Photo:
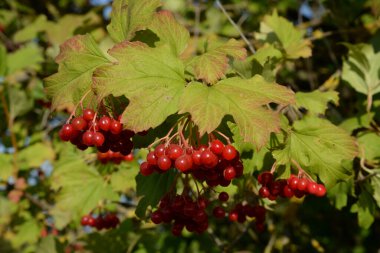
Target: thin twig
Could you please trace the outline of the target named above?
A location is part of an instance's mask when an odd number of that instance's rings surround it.
[[[227,18],[229,21],[238,32],[248,47],[252,54],[255,54],[256,52],[253,46],[249,41],[242,31],[241,30],[239,26],[234,22],[227,12],[223,6],[220,2],[221,1],[217,0],[216,1],[217,6],[221,9],[223,13]]]
[[[25,192],[25,196],[29,201],[42,209],[47,211],[51,209],[51,206],[46,202],[44,201],[46,200],[40,200],[37,198],[33,196],[29,193]]]

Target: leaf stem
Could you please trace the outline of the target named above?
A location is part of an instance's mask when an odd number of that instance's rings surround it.
[[[241,30],[239,26],[234,22],[225,9],[219,0],[216,0],[216,5],[220,8],[223,13],[227,18],[228,20],[236,30],[237,30],[241,37],[244,41],[248,47],[252,54],[255,54],[256,52],[253,46],[249,41],[242,31]]]
[[[217,130],[214,131],[217,133],[225,139],[230,146],[231,142],[229,138],[230,137],[228,137],[224,134],[221,132]]]

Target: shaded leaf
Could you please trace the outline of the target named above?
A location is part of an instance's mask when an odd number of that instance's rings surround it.
[[[32,99],[28,97],[26,92],[20,89],[14,88],[16,87],[11,86],[8,90],[9,94],[9,108],[10,120],[13,121],[16,117],[21,116],[31,110],[34,104]]]
[[[49,235],[46,237],[42,238],[37,247],[36,253],[57,253],[56,247],[56,243],[53,235]]]
[[[307,109],[310,113],[315,114],[324,114],[328,107],[328,103],[331,102],[337,105],[339,101],[338,92],[334,91],[320,92],[322,91],[316,90],[315,91],[309,92],[297,92],[295,96],[296,96],[296,106],[299,108],[303,108]]]
[[[367,229],[371,226],[374,221],[374,217],[375,209],[376,207],[374,202],[370,193],[365,190],[363,191],[362,191],[357,202],[351,207],[351,212],[357,213],[358,214],[358,218],[359,226],[365,229]]]

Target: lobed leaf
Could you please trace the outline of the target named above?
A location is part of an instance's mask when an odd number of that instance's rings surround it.
[[[297,92],[295,96],[296,98],[296,106],[299,108],[303,108],[307,109],[310,113],[315,114],[324,114],[328,107],[328,103],[331,102],[337,105],[339,102],[338,92],[334,91],[328,91],[324,92],[317,90],[310,92]]]

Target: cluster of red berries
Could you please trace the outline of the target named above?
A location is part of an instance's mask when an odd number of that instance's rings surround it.
[[[243,223],[246,221],[247,217],[254,218],[255,218],[255,222],[256,230],[260,232],[264,231],[265,227],[265,222],[266,210],[263,206],[238,203],[229,213],[228,217],[230,221],[235,222]]]
[[[103,116],[97,120],[95,111],[91,109],[83,109],[83,115],[73,118],[70,123],[63,125],[59,132],[59,136],[62,141],[68,141],[77,146],[78,149],[83,150],[87,149],[90,146],[95,146],[100,152],[104,153],[110,150],[114,152],[119,152],[124,155],[131,153],[133,146],[131,139],[134,135],[134,132],[127,130],[123,130],[123,126],[119,120],[113,119],[107,116]]]
[[[115,228],[120,222],[119,218],[115,214],[111,213],[106,213],[108,214],[103,214],[96,217],[97,218],[94,217],[90,214],[83,216],[81,220],[81,225],[83,226],[87,226],[94,227],[98,230]]]
[[[132,153],[128,154],[129,155],[124,155],[119,152],[114,152],[110,150],[105,153],[98,152],[97,155],[98,160],[103,164],[105,164],[111,162],[116,164],[120,164],[123,161],[132,161],[134,158]]]
[[[282,179],[274,180],[273,174],[269,172],[262,172],[258,177],[258,181],[262,186],[259,191],[259,195],[263,198],[267,198],[271,200],[275,200],[279,196],[286,198],[291,198],[294,196],[300,198],[308,194],[314,195],[318,197],[323,197],[326,193],[326,188],[321,184],[312,181],[306,178],[300,178],[296,175],[292,175],[287,179]]]
[[[201,197],[194,201],[193,202],[192,198],[186,195],[177,195],[173,196],[165,195],[161,200],[157,210],[152,213],[151,218],[152,222],[156,224],[165,223],[173,223],[171,231],[173,235],[177,236],[181,235],[183,229],[186,228],[189,232],[193,232],[202,233],[207,230],[208,226],[208,216],[205,210],[208,204],[208,202],[205,198]]]
[[[141,174],[146,176],[151,174],[155,171],[159,173],[165,172],[171,168],[175,168],[184,173],[192,173],[195,178],[200,181],[206,181],[207,184],[212,187],[217,185],[228,186],[233,178],[240,177],[243,173],[243,166],[238,151],[231,145],[225,145],[219,140],[215,140],[211,142],[209,146],[202,145],[197,148],[190,147],[186,148],[176,144],[161,144],[156,147],[154,151],[149,152],[146,158],[146,162],[143,162],[140,167]]]

